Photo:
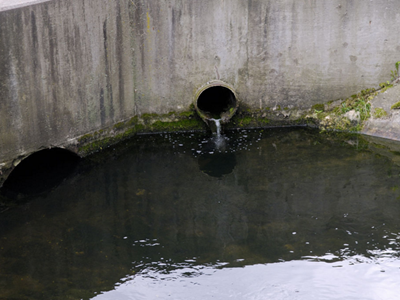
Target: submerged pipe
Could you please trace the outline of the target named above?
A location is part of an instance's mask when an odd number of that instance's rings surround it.
[[[195,94],[194,106],[200,117],[205,121],[208,126],[214,124],[213,120],[220,120],[220,124],[228,123],[235,113],[239,105],[239,102],[237,98],[236,93],[233,88],[223,81],[218,80],[214,80],[201,87]]]

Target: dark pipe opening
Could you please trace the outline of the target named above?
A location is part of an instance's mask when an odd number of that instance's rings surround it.
[[[197,100],[197,107],[208,119],[212,118],[217,119],[223,118],[223,114],[230,111],[231,108],[236,109],[237,103],[234,93],[229,89],[222,86],[213,86],[203,91],[200,95]]]
[[[55,188],[75,170],[80,160],[79,156],[72,152],[64,149],[56,148],[39,151],[31,155],[18,164],[13,171],[12,171],[0,190],[2,195],[8,198],[15,199],[19,199],[28,196],[37,195]]]

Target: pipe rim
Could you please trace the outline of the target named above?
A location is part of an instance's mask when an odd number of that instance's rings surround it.
[[[196,91],[194,95],[194,100],[193,102],[196,110],[199,116],[208,124],[208,123],[210,119],[205,116],[205,115],[200,108],[199,110],[197,103],[202,93],[208,89],[214,87],[223,87],[231,91],[234,97],[236,102],[234,106],[232,106],[233,110],[231,108],[228,114],[222,119],[222,123],[227,123],[231,119],[238,109],[240,100],[239,99],[236,92],[232,86],[225,82],[220,80],[213,80],[208,82],[202,86],[198,89]]]

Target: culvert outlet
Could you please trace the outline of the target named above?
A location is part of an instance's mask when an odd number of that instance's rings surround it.
[[[235,113],[238,107],[239,103],[235,92],[233,88],[226,83],[218,80],[212,81],[203,86],[196,92],[194,104],[197,112],[202,119],[210,126],[210,121],[213,119],[220,119],[222,124],[229,122],[229,121]]]
[[[21,161],[13,170],[5,181],[0,189],[0,196],[1,196],[11,199],[17,199],[37,195],[50,190],[57,186],[69,176],[73,174],[80,161],[80,157],[74,153],[68,150],[60,148],[52,148],[38,151],[30,155]]]

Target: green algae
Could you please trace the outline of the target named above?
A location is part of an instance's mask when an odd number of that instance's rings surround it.
[[[391,109],[400,109],[400,101],[396,103],[391,106]]]
[[[386,111],[382,108],[375,108],[373,113],[373,117],[376,118],[382,118],[388,115]]]
[[[77,139],[78,145],[78,153],[83,156],[86,156],[92,153],[97,152],[116,144],[137,134],[146,133],[181,131],[195,131],[206,130],[206,125],[196,113],[192,110],[180,112],[170,112],[166,114],[161,114],[147,113],[133,117],[126,121],[122,121],[115,124],[112,127],[99,130],[92,133],[86,134]]]
[[[178,113],[178,116],[182,117],[191,118],[189,117],[194,117],[196,115],[195,112],[196,111],[184,111],[186,112],[182,112]]]
[[[204,129],[204,127],[203,123],[198,120],[194,119],[181,119],[183,120],[167,122],[161,121],[156,121],[151,125],[151,129],[154,131],[170,132],[175,131],[180,131],[199,130]]]
[[[321,111],[321,112],[325,111],[325,105],[323,104],[316,104],[314,105],[310,108],[314,111]]]
[[[120,123],[116,123],[113,127],[113,128],[118,130],[124,128],[125,127],[125,123],[123,122],[118,122]]]

